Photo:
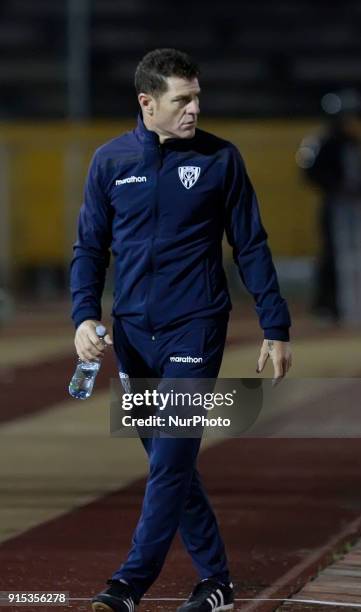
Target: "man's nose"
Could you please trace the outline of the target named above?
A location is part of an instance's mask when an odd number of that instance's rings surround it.
[[[188,104],[187,109],[188,114],[197,115],[198,115],[200,111],[199,103],[197,100],[193,100]]]

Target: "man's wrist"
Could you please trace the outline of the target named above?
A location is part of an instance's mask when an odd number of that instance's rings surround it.
[[[89,320],[101,321],[101,312],[92,310],[86,310],[84,309],[72,317],[76,330],[84,321]]]
[[[284,341],[286,342],[290,340],[290,336],[289,329],[288,327],[270,327],[264,329],[264,338],[268,340],[275,340]]]

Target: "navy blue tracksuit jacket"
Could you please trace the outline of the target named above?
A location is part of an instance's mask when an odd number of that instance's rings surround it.
[[[115,284],[113,314],[151,332],[199,318],[215,318],[230,312],[231,302],[222,263],[222,237],[226,231],[242,281],[255,300],[255,307],[266,339],[289,340],[290,318],[286,302],[280,294],[276,273],[267,241],[267,234],[261,221],[257,199],[238,150],[231,143],[198,129],[193,139],[171,139],[160,145],[157,133],[146,129],[140,116],[137,127],[100,147],[92,158],[85,189],[85,199],[80,212],[78,235],[71,267],[71,287],[73,302],[73,319],[76,326],[86,319],[101,319],[101,296],[111,250],[115,259]]]

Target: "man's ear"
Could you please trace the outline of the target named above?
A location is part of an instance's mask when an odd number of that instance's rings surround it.
[[[138,96],[138,101],[141,108],[143,112],[143,116],[152,116],[154,112],[154,97],[148,94],[140,93]]]

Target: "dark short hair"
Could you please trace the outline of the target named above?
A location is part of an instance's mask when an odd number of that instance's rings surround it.
[[[192,79],[198,77],[200,72],[198,66],[189,55],[176,49],[168,48],[160,48],[149,52],[144,56],[137,66],[135,74],[135,86],[137,94],[142,93],[146,93],[157,97],[166,92],[168,87],[166,80],[167,77],[174,76],[186,79]]]

